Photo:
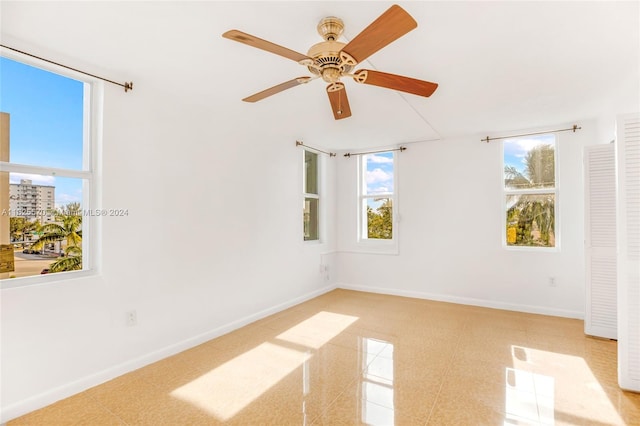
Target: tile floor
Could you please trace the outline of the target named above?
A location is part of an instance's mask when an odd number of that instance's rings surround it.
[[[616,342],[583,336],[583,321],[343,290],[336,290],[179,354],[120,377],[8,423],[12,425],[209,425],[222,424],[249,425],[347,425],[368,424],[391,425],[640,425],[640,394],[621,392],[616,383]]]

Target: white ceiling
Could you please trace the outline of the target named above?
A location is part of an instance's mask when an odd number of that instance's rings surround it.
[[[68,2],[0,2],[2,42],[46,56],[121,81],[134,80],[134,91],[160,90],[211,110],[213,116],[261,127],[278,128],[329,148],[361,148],[415,141],[533,128],[594,118],[611,113],[633,112],[640,109],[640,11],[638,2],[399,2],[416,19],[419,27],[372,56],[360,66],[436,82],[440,88],[428,99],[345,80],[353,116],[345,120],[334,121],[322,80],[293,88],[254,104],[240,102],[243,97],[309,72],[293,61],[220,37],[224,31],[235,28],[305,54],[311,45],[321,41],[315,27],[322,17],[333,15],[345,21],[345,38],[349,41],[390,6],[390,2]]]

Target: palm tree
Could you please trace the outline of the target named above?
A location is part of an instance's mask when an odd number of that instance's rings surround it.
[[[505,176],[505,187],[511,189],[528,188],[531,184],[529,180],[523,175],[513,166],[505,166],[504,174]]]
[[[44,234],[34,243],[34,248],[40,248],[45,244],[54,243],[60,241],[66,240],[67,246],[79,246],[82,240],[82,232],[81,228],[82,222],[82,218],[80,214],[80,207],[79,203],[70,203],[64,209],[60,209],[55,212],[53,223],[47,223],[40,228]]]
[[[507,210],[507,232],[509,232],[509,228],[513,228],[515,233],[511,242],[516,245],[539,246],[553,246],[555,239],[554,233],[555,225],[555,201],[552,194],[527,194],[518,196],[518,200],[512,207]]]
[[[52,264],[52,272],[58,272],[64,270],[76,270],[82,268],[82,252],[81,248],[82,236],[82,219],[80,205],[79,203],[70,203],[65,208],[56,210],[54,217],[55,222],[43,225],[41,229],[44,234],[32,245],[36,249],[40,249],[46,244],[66,241],[66,246],[65,253],[69,255],[66,259],[60,259]],[[53,265],[57,265],[58,270],[54,270]],[[68,267],[73,269],[60,269],[64,267]]]
[[[540,187],[553,187],[555,184],[555,151],[552,145],[544,144],[546,145],[539,145],[528,151],[525,157],[525,171],[530,182],[533,186]]]
[[[52,263],[49,268],[52,273],[58,272],[78,270],[82,270],[82,251],[81,247],[77,246],[68,246],[65,251],[66,257],[61,257]]]
[[[19,217],[10,217],[10,232],[12,241],[15,241],[21,239],[23,243],[25,240],[25,236],[33,231],[37,230],[40,226],[39,220],[30,221],[23,217],[17,216]]]

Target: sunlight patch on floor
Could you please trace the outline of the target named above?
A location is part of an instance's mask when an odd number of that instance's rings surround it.
[[[602,386],[582,357],[560,353],[516,346],[512,346],[513,368],[506,368],[505,425],[527,424],[538,425],[552,425],[561,420],[591,422],[595,424],[625,424],[611,402]],[[531,370],[543,371],[547,374],[534,374]]]
[[[505,425],[529,424],[542,425],[554,425],[554,378],[552,377],[515,369],[507,367],[506,373],[505,400],[506,398],[505,409],[506,416]]]
[[[277,339],[283,341],[282,345],[275,342],[265,342],[243,353],[188,383],[172,391],[171,395],[192,404],[223,421],[229,420],[296,369],[302,366],[308,368],[307,362],[313,356],[311,350],[320,348],[356,321],[358,317],[337,314],[323,311],[301,322],[279,335]],[[283,343],[291,343],[302,346],[298,350],[287,346]]]
[[[393,344],[378,339],[362,338],[363,351],[362,355],[364,366],[361,383],[361,422],[368,425],[394,425],[394,373]]]
[[[277,336],[278,339],[316,349],[319,349],[346,329],[359,319],[357,317],[329,312],[321,311]]]
[[[302,364],[311,357],[310,353],[303,352],[267,342],[265,342],[210,371],[171,392],[171,395],[192,404],[222,420],[228,420]]]

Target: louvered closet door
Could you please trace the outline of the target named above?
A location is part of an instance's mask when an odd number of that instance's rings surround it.
[[[585,334],[612,339],[617,339],[617,303],[616,278],[617,274],[616,253],[616,196],[615,151],[613,144],[586,147],[584,153],[585,187],[585,239],[586,287]]]
[[[618,338],[619,384],[624,389],[640,391],[640,114],[618,116],[616,140],[616,158],[618,191],[617,196],[617,217],[618,231],[617,235],[618,259],[618,307],[619,319]]]

